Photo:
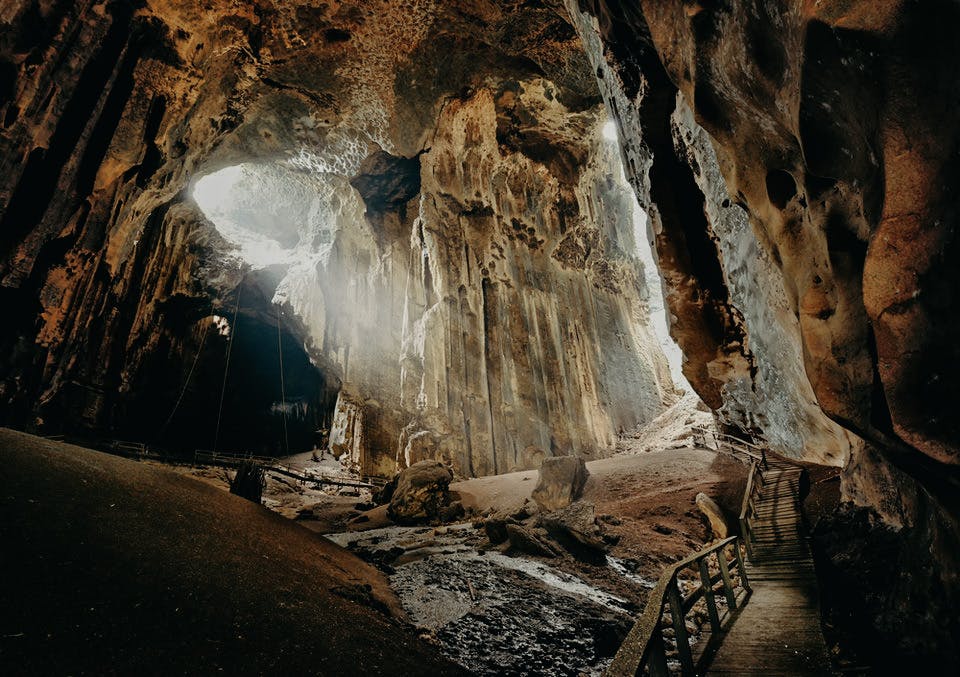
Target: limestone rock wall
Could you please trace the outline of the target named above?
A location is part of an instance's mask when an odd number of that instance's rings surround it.
[[[901,661],[921,656],[939,666],[959,664],[955,643],[944,638],[956,630],[943,599],[958,599],[957,563],[960,429],[952,412],[960,401],[955,368],[958,345],[957,268],[949,262],[957,246],[956,152],[960,125],[953,113],[960,70],[952,45],[959,8],[951,2],[692,2],[569,0],[566,4],[595,66],[605,100],[620,122],[628,173],[643,204],[649,203],[668,303],[676,319],[672,329],[688,360],[685,371],[693,387],[727,424],[760,436],[795,457],[843,465],[842,496],[871,517],[852,526],[839,517],[837,530],[871,545],[899,543],[895,570],[903,580],[881,599],[860,585],[862,608]],[[830,547],[835,571],[852,580],[868,562],[843,547]],[[689,320],[699,306],[704,323]],[[886,557],[873,549],[862,557]]]
[[[570,23],[557,6],[503,2],[307,3],[52,3],[17,0],[0,13],[0,220],[0,291],[12,311],[0,339],[13,356],[0,373],[4,422],[35,429],[142,438],[164,426],[163,420],[196,366],[199,381],[185,391],[188,402],[218,399],[218,379],[239,298],[240,330],[264,335],[279,320],[285,346],[299,343],[325,384],[311,407],[331,420],[331,441],[370,472],[385,473],[427,455],[451,460],[464,475],[534,466],[544,454],[605,454],[618,431],[653,417],[672,390],[663,356],[648,332],[642,268],[637,259],[629,196],[616,181],[618,156],[601,137],[603,120],[592,72]],[[239,229],[197,209],[192,198],[197,179],[229,167],[247,167],[233,185],[232,209],[247,216]],[[213,428],[206,409],[189,424]],[[283,208],[263,208],[269,199],[285,202]]]
[[[593,457],[612,449],[618,432],[654,418],[671,388],[666,362],[645,318],[645,289],[634,238],[628,193],[611,185],[616,148],[599,133],[605,119],[593,110],[574,116],[546,93],[553,83],[536,79],[498,90],[484,89],[446,104],[423,162],[420,208],[411,236],[414,253],[408,285],[403,355],[402,405],[419,415],[406,431],[411,445],[437,418],[448,420],[456,434],[437,441],[441,450],[472,474],[491,474],[535,466],[542,457],[574,453]]]
[[[805,369],[821,409],[846,427],[889,446],[894,437],[937,460],[952,463],[959,435],[943,409],[959,399],[953,385],[943,386],[942,364],[953,362],[958,324],[947,319],[930,328],[930,314],[951,308],[956,296],[944,290],[955,274],[942,257],[956,244],[953,201],[931,186],[949,185],[953,170],[948,158],[956,144],[956,125],[931,122],[952,119],[944,107],[958,75],[955,59],[941,58],[947,39],[940,28],[956,17],[956,6],[935,2],[917,8],[909,3],[757,3],[727,4],[644,3],[630,12],[606,2],[581,3],[594,17],[628,98],[636,99],[641,90],[677,89],[691,106],[698,124],[709,133],[731,202],[741,204],[749,214],[756,239],[782,274],[786,301],[798,319]],[[628,52],[658,60],[639,70],[623,57]],[[906,239],[913,256],[892,257],[895,239]],[[916,221],[930,224],[924,240],[911,229]],[[902,205],[909,201],[917,208],[905,222]],[[935,354],[941,362],[920,364],[918,356]],[[903,340],[908,333],[915,340],[908,356]]]
[[[856,439],[822,413],[805,372],[798,325],[786,292],[784,278],[765,246],[754,235],[747,210],[731,198],[711,139],[695,120],[687,101],[672,83],[651,43],[628,43],[637,52],[618,60],[614,41],[629,25],[630,18],[611,13],[598,19],[571,1],[568,6],[594,64],[603,97],[618,121],[628,175],[639,199],[651,216],[650,225],[671,318],[671,332],[685,353],[684,372],[693,387],[729,427],[764,438],[772,447],[788,455],[835,464],[843,463]],[[642,27],[642,15],[631,17]]]

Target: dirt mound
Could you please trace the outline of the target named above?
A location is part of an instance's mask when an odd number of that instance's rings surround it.
[[[186,673],[263,674],[463,674],[463,670],[441,658],[400,625],[401,608],[383,576],[351,554],[268,510],[199,482],[162,469],[6,430],[0,430],[0,581],[0,674],[182,674]]]

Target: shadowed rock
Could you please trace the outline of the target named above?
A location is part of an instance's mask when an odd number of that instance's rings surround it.
[[[544,557],[552,557],[556,556],[557,552],[549,543],[533,530],[517,524],[507,523],[505,528],[510,544],[513,549],[527,554]]]
[[[546,458],[542,463],[539,473],[537,486],[531,496],[544,511],[553,511],[567,506],[580,497],[589,475],[588,471],[582,458],[571,456]]]
[[[579,501],[562,509],[543,516],[540,522],[549,535],[575,556],[586,561],[602,563],[608,548],[603,532],[596,519],[594,503]]]
[[[398,475],[396,488],[389,504],[388,516],[399,524],[410,524],[439,519],[443,507],[449,504],[449,485],[453,477],[449,469],[438,461],[426,460],[415,464]]]

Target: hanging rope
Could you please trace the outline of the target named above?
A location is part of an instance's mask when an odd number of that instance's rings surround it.
[[[237,295],[233,323],[230,329],[230,336],[227,348],[224,374],[215,433],[215,437],[213,447],[213,452],[216,453],[218,448],[219,435],[221,424],[223,408],[232,348],[238,328],[237,322],[243,281],[243,276],[237,288]]]
[[[170,414],[160,429],[157,435],[157,439],[161,438],[172,421],[180,406],[187,390],[193,374],[197,365],[204,346],[206,337],[211,323],[205,324],[198,349],[179,396]]]
[[[281,308],[280,303],[276,304],[277,312],[277,326],[278,348],[280,375],[281,397],[281,408],[283,420],[283,429],[286,454],[289,455],[289,442],[287,424],[287,419],[285,401],[285,394],[284,373],[282,351],[281,328],[281,319],[280,314]]]

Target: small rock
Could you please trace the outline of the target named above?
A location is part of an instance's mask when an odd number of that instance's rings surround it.
[[[518,551],[537,556],[546,557],[555,557],[557,553],[548,543],[533,531],[521,525],[507,523],[505,527],[511,547]]]
[[[496,544],[505,542],[508,538],[508,533],[506,529],[506,519],[494,516],[487,519],[482,523],[486,534],[491,543]]]
[[[669,535],[674,533],[674,529],[662,524],[657,524],[653,526],[653,530],[657,532],[665,535]]]
[[[536,515],[540,512],[539,506],[535,503],[533,503],[528,500],[519,510],[511,515],[512,518],[520,522],[524,521]]]
[[[721,509],[717,503],[703,492],[696,494],[695,502],[700,511],[708,518],[714,538],[721,539],[728,537],[729,529],[725,518]]]

